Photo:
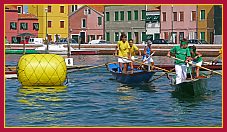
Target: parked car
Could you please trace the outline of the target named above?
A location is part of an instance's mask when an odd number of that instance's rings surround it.
[[[92,40],[87,44],[111,44],[111,42],[104,40]]]
[[[44,42],[43,43],[43,38],[29,38],[29,39],[28,43],[31,44],[43,44]]]
[[[56,40],[56,44],[67,44],[68,43],[68,39],[66,38],[60,38],[57,42]],[[70,44],[79,44],[75,41],[77,40],[71,39],[69,39]]]
[[[204,40],[192,39],[187,41],[189,42],[187,43],[192,44],[207,44],[209,43]]]
[[[156,39],[151,42],[154,44],[168,44],[168,42],[166,40],[162,39]]]

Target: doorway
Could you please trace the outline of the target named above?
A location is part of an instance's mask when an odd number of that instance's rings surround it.
[[[85,42],[86,39],[85,38],[85,32],[80,32],[81,44],[85,44],[86,40]]]

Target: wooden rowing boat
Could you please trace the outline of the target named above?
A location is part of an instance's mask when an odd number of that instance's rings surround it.
[[[173,96],[187,97],[190,96],[188,97],[195,96],[199,96],[204,95],[207,87],[207,80],[211,77],[209,76],[200,76],[199,78],[195,79],[188,79],[183,82],[179,84],[175,84],[171,85],[175,90],[172,92]]]
[[[115,63],[111,63],[106,65],[107,69],[107,70],[111,72],[114,78],[115,79],[119,82],[127,84],[134,84],[132,83],[136,84],[141,83],[145,82],[143,83],[149,82],[149,81],[153,76],[156,72],[155,71],[151,71],[149,72],[144,70],[134,69],[133,72],[129,71],[127,73],[123,73],[119,72],[119,65]]]

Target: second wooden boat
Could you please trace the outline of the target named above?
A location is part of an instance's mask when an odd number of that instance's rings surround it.
[[[133,72],[129,71],[126,73],[119,72],[119,65],[115,63],[113,63],[105,65],[107,66],[108,71],[110,71],[115,79],[119,82],[127,84],[133,84],[144,83],[149,82],[149,81],[153,76],[156,72],[155,71],[151,71],[149,72],[144,70],[134,69]]]

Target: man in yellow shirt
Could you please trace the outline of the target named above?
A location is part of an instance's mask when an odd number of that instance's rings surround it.
[[[119,57],[118,60],[120,69],[119,73],[120,71],[121,73],[122,67],[122,62],[124,65],[123,70],[122,72],[125,73],[127,72],[128,68],[128,63],[131,63],[130,59],[131,61],[130,51],[129,53],[130,47],[128,41],[127,43],[127,38],[126,34],[122,33],[120,37],[120,42],[119,40],[115,49],[115,55],[116,53]],[[118,50],[118,55],[117,52],[117,48]]]
[[[136,51],[138,51],[140,57],[141,55],[141,53],[137,46],[134,44],[133,45],[133,40],[131,39],[129,40],[130,50],[129,48],[131,59],[134,60],[136,58],[134,56],[136,55]],[[133,64],[134,66],[133,62],[134,61],[132,61],[130,65],[131,69],[132,71],[133,69]]]

